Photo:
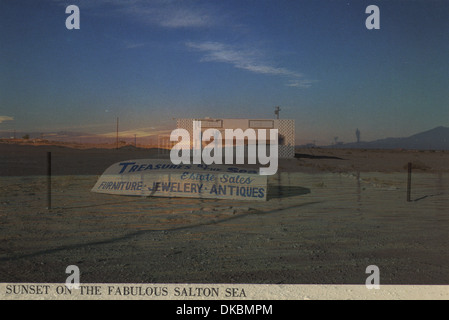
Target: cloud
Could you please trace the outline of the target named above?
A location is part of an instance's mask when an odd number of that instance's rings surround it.
[[[307,88],[311,87],[313,83],[317,82],[317,80],[290,80],[286,85],[286,86],[293,87],[303,88]]]
[[[145,128],[141,128],[129,130],[119,131],[119,138],[133,137],[136,135],[137,138],[146,137],[162,135],[168,135],[170,134],[172,130],[164,129],[158,129],[154,127],[149,127]],[[110,138],[115,138],[117,134],[116,130],[115,132],[110,132],[96,135],[99,137]]]
[[[14,119],[13,117],[5,116],[0,116],[0,123],[4,122],[5,121],[13,121]]]
[[[201,3],[193,1],[167,0],[94,0],[76,0],[72,1],[66,0],[51,0],[62,6],[66,6],[70,4],[74,4],[85,10],[91,9],[97,11],[101,10],[109,14],[113,14],[122,16],[125,15],[133,20],[142,23],[155,25],[167,28],[190,28],[209,27],[215,24],[218,20],[218,16],[208,3]]]
[[[220,62],[232,64],[235,67],[256,73],[272,75],[279,75],[299,77],[301,76],[300,74],[283,68],[276,67],[256,61],[258,54],[253,50],[241,50],[216,42],[205,42],[201,43],[187,42],[186,44],[189,48],[206,53],[200,61],[216,62]]]
[[[276,76],[282,76],[292,78],[288,83],[287,86],[294,87],[309,88],[314,81],[303,79],[303,75],[295,71],[280,67],[274,66],[268,63],[263,63],[263,54],[253,49],[241,49],[218,42],[203,42],[199,43],[193,42],[187,42],[186,46],[191,49],[204,53],[204,55],[200,61],[205,62],[218,62],[231,64],[236,68],[245,70],[250,72],[267,75]]]
[[[140,42],[134,41],[127,40],[123,41],[123,46],[127,49],[133,49],[145,46],[145,44],[144,42]]]
[[[142,23],[156,25],[160,27],[175,29],[178,28],[202,28],[214,26],[216,20],[206,13],[187,8],[173,8],[173,9],[162,7],[158,7],[137,9],[135,8],[123,8],[124,12]]]
[[[154,0],[150,1],[144,0],[98,0],[94,1],[88,0],[77,0],[89,8],[95,8],[97,12],[99,7],[107,9],[108,14],[124,16],[139,23],[152,25],[168,29],[205,29],[215,27],[221,28],[230,26],[228,18],[211,2],[204,2],[184,0]],[[205,62],[218,62],[231,64],[236,68],[259,74],[275,76],[286,77],[291,80],[285,85],[289,87],[307,88],[311,86],[314,81],[304,79],[302,74],[296,71],[267,62],[263,53],[249,46],[243,47],[237,47],[218,42],[208,41],[204,42],[188,42],[184,44],[189,48],[204,53],[200,61]],[[125,49],[132,49],[144,46],[145,42],[128,40],[121,43]],[[52,0],[61,3],[69,0]]]
[[[211,15],[211,14],[201,9],[197,10],[186,8],[159,8],[156,10],[157,14],[156,17],[158,18],[153,20],[163,27],[172,28],[189,28],[209,27],[215,24],[214,20]]]

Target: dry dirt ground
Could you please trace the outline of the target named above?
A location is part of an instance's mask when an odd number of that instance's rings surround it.
[[[168,198],[123,197],[89,192],[100,174],[112,163],[129,159],[158,157],[156,150],[140,149],[76,149],[57,146],[25,146],[0,144],[0,282],[65,282],[67,265],[77,265],[81,272],[81,281],[86,283],[246,283],[319,284],[364,284],[367,277],[365,270],[368,265],[378,265],[382,284],[449,284],[449,197],[448,152],[297,149],[297,158],[280,161],[279,174],[269,177],[269,196],[267,202]],[[52,209],[46,209],[46,151],[52,151]],[[413,162],[413,177],[412,202],[406,202],[406,164]]]

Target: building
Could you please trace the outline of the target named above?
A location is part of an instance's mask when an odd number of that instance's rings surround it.
[[[278,129],[279,158],[293,158],[295,154],[295,127],[294,120],[288,119],[221,119],[203,118],[201,119],[187,118],[177,119],[177,129],[186,129],[192,138],[193,136],[193,121],[201,121],[201,130],[203,131],[211,128],[219,130],[223,137],[225,129],[241,129],[244,131],[249,128],[257,130],[258,129]]]

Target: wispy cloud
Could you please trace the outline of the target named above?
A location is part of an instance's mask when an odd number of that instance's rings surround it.
[[[317,80],[297,79],[293,80],[290,80],[286,85],[290,87],[307,88],[311,87],[313,83],[317,82]]]
[[[188,28],[209,27],[213,25],[218,21],[218,17],[216,13],[208,3],[203,3],[192,1],[168,0],[98,0],[78,0],[76,1],[71,1],[83,8],[88,9],[108,8],[108,12],[130,17],[133,21],[137,21],[141,23],[156,25],[167,28]],[[67,5],[70,1],[64,0],[52,0],[62,5]]]
[[[142,23],[154,25],[167,28],[192,28],[205,27],[210,25],[212,21],[208,16],[196,12],[192,10],[177,8],[172,10],[161,7],[145,7],[134,6],[121,9],[123,13]]]
[[[0,116],[0,123],[4,122],[5,121],[13,121],[14,119],[13,117],[7,116]]]
[[[218,42],[187,42],[186,46],[191,49],[204,53],[204,55],[200,61],[205,62],[218,62],[231,64],[236,68],[246,70],[250,72],[267,75],[288,77],[290,79],[286,85],[292,87],[309,88],[314,81],[303,79],[303,74],[289,69],[272,65],[263,61],[263,54],[253,49],[241,49]]]
[[[173,28],[192,28],[209,27],[215,24],[215,20],[210,13],[203,9],[196,9],[179,7],[160,7],[156,8],[153,8],[153,14],[149,14],[147,17],[149,18],[150,22],[156,23],[162,27]]]
[[[172,130],[156,128],[157,127],[148,127],[144,128],[138,128],[136,129],[119,131],[119,136],[122,137],[133,137],[135,136],[139,138],[144,137],[148,137],[162,135],[170,134]],[[117,133],[115,130],[114,132],[110,132],[96,135],[99,137],[109,138],[113,138],[116,137]]]
[[[207,28],[231,26],[229,16],[219,11],[217,6],[208,1],[170,0],[131,0],[127,1],[117,0],[77,0],[89,7],[109,7],[108,13],[128,17],[133,21],[143,24],[147,24],[169,29],[196,29],[207,30]],[[315,81],[305,79],[302,73],[277,65],[266,58],[262,51],[246,46],[235,46],[213,41],[204,41],[202,42],[186,42],[185,44],[189,49],[204,53],[201,62],[218,62],[230,64],[236,68],[259,74],[282,77],[287,78],[286,87],[309,88]],[[124,48],[131,49],[145,46],[144,42],[128,40],[122,43]],[[68,0],[53,0],[61,3]]]
[[[123,44],[126,49],[133,49],[145,46],[145,43],[143,42],[139,42],[126,40],[122,42],[124,43]]]

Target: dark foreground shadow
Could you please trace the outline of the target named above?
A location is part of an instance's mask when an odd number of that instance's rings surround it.
[[[307,194],[311,192],[312,191],[308,188],[301,187],[297,186],[275,186],[269,185],[268,190],[267,199],[280,198],[290,197]]]
[[[176,232],[184,230],[189,230],[209,225],[213,225],[243,218],[252,215],[268,215],[281,212],[280,211],[305,207],[319,203],[319,201],[313,201],[311,202],[296,204],[284,207],[274,208],[270,211],[262,212],[254,209],[242,214],[235,215],[218,220],[177,227],[165,229],[147,230],[140,230],[133,232],[114,238],[89,242],[62,246],[51,249],[47,249],[25,254],[17,254],[11,257],[1,257],[0,262],[14,261],[26,258],[32,258],[43,255],[54,254],[60,252],[83,248],[92,248],[90,247],[112,244],[123,241],[127,241],[134,238],[153,233],[165,233]]]
[[[437,196],[444,195],[444,193],[440,193],[436,194],[426,195],[413,200],[410,200],[415,202],[418,201],[431,197]]]
[[[295,153],[295,158],[314,159],[330,159],[345,160],[345,159],[337,157],[331,156],[322,156],[324,155],[318,156],[307,154],[305,154]]]

